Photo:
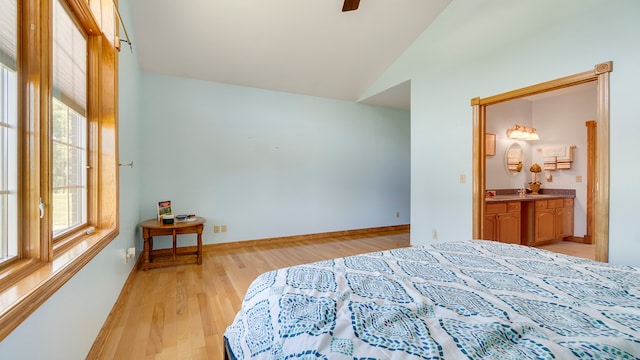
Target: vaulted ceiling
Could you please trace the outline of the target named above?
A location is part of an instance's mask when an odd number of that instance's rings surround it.
[[[131,0],[135,38],[134,45],[143,71],[278,91],[352,101],[357,101],[368,88],[434,20],[452,0],[361,0],[358,10],[342,12],[342,0]],[[386,106],[408,108],[408,82],[370,98],[365,102]]]

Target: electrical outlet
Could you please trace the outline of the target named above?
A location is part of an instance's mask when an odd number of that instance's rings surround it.
[[[125,264],[127,264],[129,259],[131,259],[135,257],[135,247],[129,247],[125,252]]]
[[[432,238],[435,240],[439,239],[438,238],[438,233],[436,229],[434,228],[432,231]]]
[[[576,182],[582,182],[582,176],[576,176]]]
[[[214,225],[214,233],[220,233],[221,230],[219,225]]]
[[[398,212],[400,211],[396,212],[395,217],[398,218],[400,217],[400,212]]]
[[[459,176],[459,180],[460,184],[465,184],[466,182],[466,175],[464,174],[460,174]]]
[[[221,225],[221,232],[227,232],[227,225]]]

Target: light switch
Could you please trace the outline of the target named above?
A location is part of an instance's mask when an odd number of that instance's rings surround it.
[[[460,174],[459,179],[460,184],[465,184],[466,182],[466,175],[464,174]]]
[[[582,182],[582,176],[576,176],[576,182],[578,183]]]

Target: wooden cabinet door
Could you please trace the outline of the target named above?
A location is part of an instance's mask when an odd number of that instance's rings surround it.
[[[556,228],[555,224],[556,214],[556,209],[536,209],[535,216],[535,241],[536,243],[544,241],[552,240],[556,238]]]
[[[497,218],[495,214],[484,215],[483,238],[483,239],[488,240],[497,240]]]
[[[497,239],[501,242],[519,244],[521,243],[521,225],[520,212],[501,214],[497,217]]]
[[[492,203],[486,203],[483,227],[483,239],[520,244],[521,242],[521,202],[494,202]]]
[[[574,211],[573,207],[566,207],[557,209],[556,220],[556,238],[563,238],[573,236],[574,216]]]

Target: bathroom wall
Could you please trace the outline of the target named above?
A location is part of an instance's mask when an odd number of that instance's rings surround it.
[[[507,137],[506,130],[516,124],[527,126],[531,126],[532,118],[532,102],[526,100],[518,99],[487,107],[487,114],[486,129],[487,133],[492,133],[496,135],[496,147],[495,156],[486,156],[486,189],[518,189],[526,187],[531,178],[528,169],[531,164],[532,142],[513,140]],[[523,168],[521,172],[515,173],[508,170],[506,164],[506,153],[509,146],[514,142],[520,144],[523,150]]]
[[[576,189],[576,198],[574,204],[574,236],[583,236],[586,232],[586,175],[587,171],[586,156],[587,147],[585,122],[596,118],[596,89],[594,85],[576,87],[570,91],[554,92],[553,96],[548,94],[527,99],[519,99],[487,107],[487,132],[496,134],[496,155],[486,157],[486,189],[516,189],[524,187],[532,180],[531,174],[528,170],[532,163],[537,163],[543,166],[543,153],[538,150],[545,146],[576,145],[574,152],[574,160],[571,168],[539,173],[539,180],[542,184],[542,189]],[[523,149],[524,159],[522,172],[514,175],[506,169],[506,152],[509,145],[514,142],[519,143]],[[516,124],[534,127],[541,138],[537,141],[519,141],[508,139],[506,130]]]

